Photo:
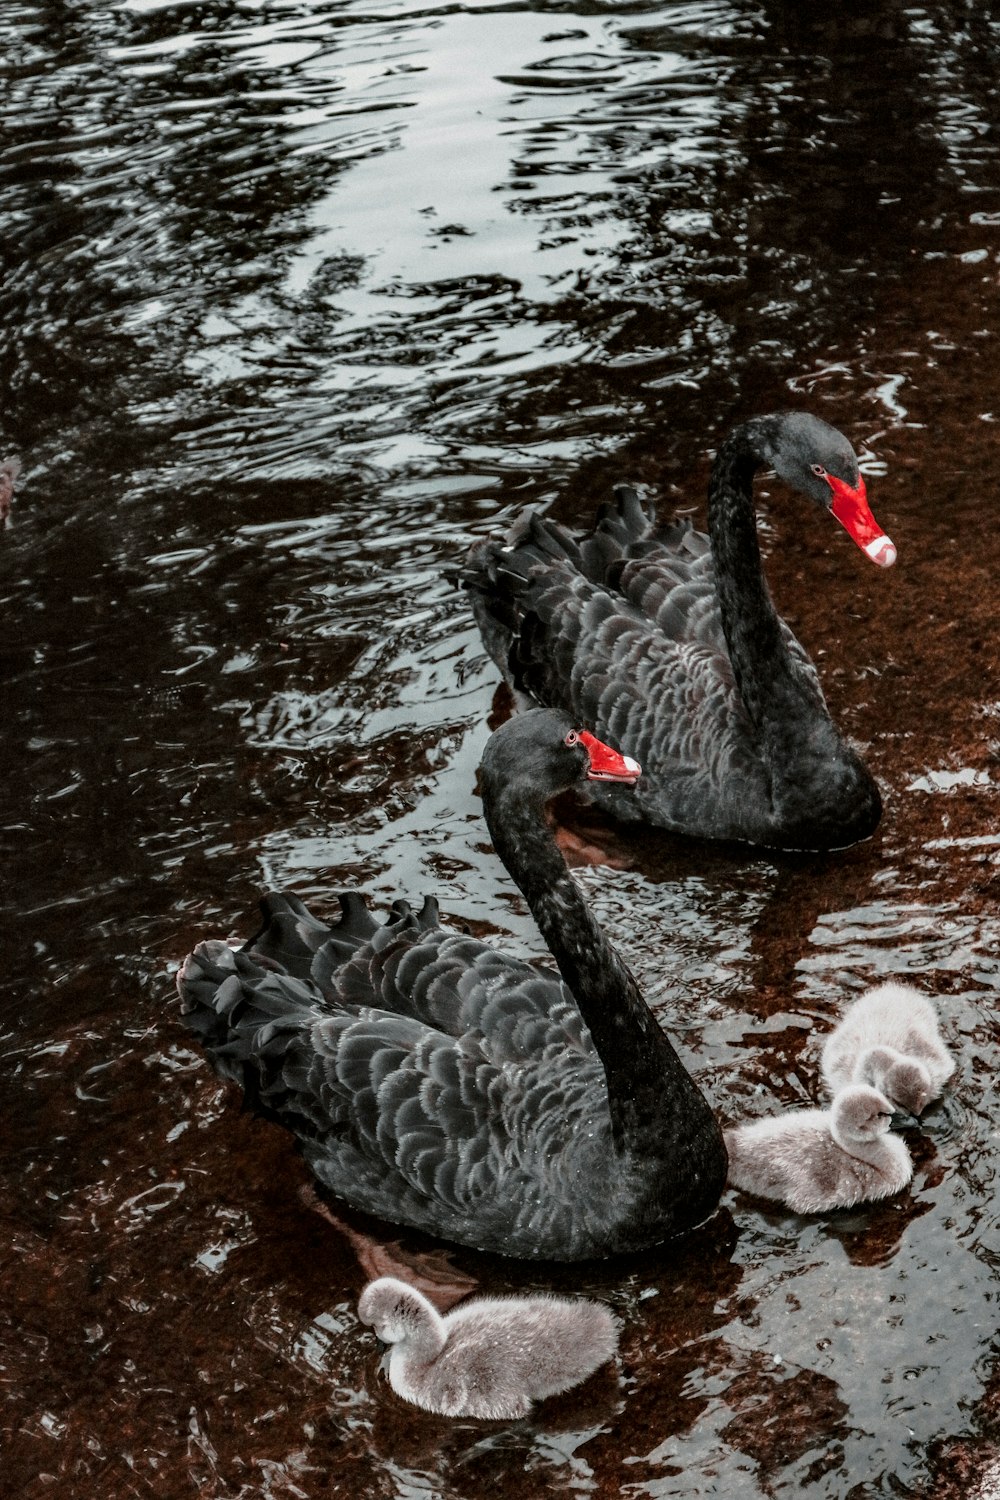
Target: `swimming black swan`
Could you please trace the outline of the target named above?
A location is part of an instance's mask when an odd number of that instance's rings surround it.
[[[431,899],[417,915],[400,901],[384,926],[376,925],[358,893],[341,896],[340,922],[329,929],[292,896],[267,897],[262,931],[236,953],[221,941],[202,942],[182,966],[177,982],[187,1017],[219,1072],[241,1083],[254,1105],[293,1130],[319,1182],[357,1208],[467,1246],[523,1258],[577,1260],[639,1250],[696,1225],[714,1209],[725,1185],[726,1159],[721,1128],[644,1001],[633,977],[598,925],[560,855],[545,814],[548,800],[575,784],[634,783],[640,768],[550,710],[535,710],[505,723],[488,741],[480,769],[483,807],[495,849],[523,892],[563,979],[441,925]]]
[[[372,1326],[378,1338],[390,1345],[383,1364],[395,1393],[422,1408],[445,1416],[511,1419],[527,1415],[534,1401],[564,1392],[585,1380],[617,1352],[618,1322],[604,1305],[585,1298],[570,1299],[541,1294],[471,1299],[442,1316],[420,1291],[397,1278],[385,1277],[369,1283],[358,1302],[359,1320]]]
[[[904,1142],[891,1134],[893,1105],[879,1092],[867,1086],[851,1085],[836,1095],[829,1110],[795,1110],[727,1130],[725,1135],[729,1156],[729,1185],[758,1196],[779,1200],[798,1213],[822,1212],[888,1196],[901,1190],[912,1176],[912,1162]]]
[[[686,520],[659,529],[631,487],[619,486],[589,535],[577,542],[565,528],[533,512],[519,518],[506,535],[474,545],[461,572],[487,649],[522,700],[560,707],[612,744],[626,744],[643,763],[644,778],[631,803],[612,787],[596,798],[617,815],[689,834],[788,848],[840,848],[873,834],[881,813],[881,798],[872,776],[829,718],[815,667],[775,610],[762,573],[752,492],[753,474],[765,464],[834,515],[873,561],[888,568],[897,551],[873,519],[853,447],[836,429],[806,413],[786,412],[755,418],[737,427],[722,444],[712,465],[708,507],[710,541]]]
[[[825,1042],[821,1060],[821,1072],[832,1094],[850,1083],[866,1083],[881,1091],[897,1109],[920,1116],[929,1103],[940,1096],[942,1088],[955,1069],[955,1062],[941,1038],[937,1014],[928,998],[909,985],[890,980],[867,991],[847,1008],[841,1021]]]

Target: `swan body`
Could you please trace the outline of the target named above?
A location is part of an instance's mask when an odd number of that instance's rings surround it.
[[[420,1407],[446,1416],[509,1419],[527,1415],[534,1401],[561,1393],[584,1381],[617,1352],[618,1322],[604,1305],[585,1299],[566,1299],[545,1294],[471,1299],[442,1316],[420,1291],[396,1278],[383,1277],[367,1285],[358,1303],[360,1321],[372,1325],[379,1339],[389,1344],[384,1366],[396,1394]]]
[[[238,952],[213,939],[198,945],[177,976],[185,1018],[220,1073],[240,1083],[257,1109],[291,1128],[314,1175],[336,1195],[360,1209],[461,1244],[522,1258],[576,1260],[638,1250],[695,1226],[715,1208],[724,1186],[726,1162],[720,1127],[568,872],[545,817],[548,799],[580,781],[635,780],[639,768],[550,710],[537,710],[508,721],[489,739],[480,769],[484,811],[496,851],[523,891],[562,977],[441,926],[432,900],[416,913],[398,902],[384,925],[376,924],[358,893],[341,896],[341,920],[327,927],[291,895],[266,898],[263,929]]]
[[[781,1201],[798,1214],[822,1212],[892,1195],[905,1187],[912,1174],[912,1163],[904,1142],[890,1134],[892,1104],[874,1088],[853,1084],[838,1093],[828,1111],[814,1109],[795,1111],[732,1128],[726,1132],[730,1185],[760,1197]]]
[[[628,486],[616,487],[614,503],[602,507],[592,533],[580,539],[535,512],[521,516],[506,535],[474,545],[461,572],[485,645],[521,701],[558,706],[613,745],[627,744],[644,765],[644,779],[631,800],[610,786],[596,796],[614,815],[685,833],[787,848],[836,848],[872,835],[881,814],[881,797],[870,773],[830,720],[815,667],[776,612],[762,574],[752,492],[753,476],[764,464],[837,517],[868,556],[883,567],[894,562],[896,550],[872,518],[854,450],[841,433],[810,414],[787,412],[754,419],[737,427],[721,446],[712,466],[708,512],[710,538],[696,532],[687,521],[658,528],[653,513]]]
[[[847,1008],[842,1019],[825,1043],[821,1058],[821,1073],[832,1094],[850,1083],[866,1083],[878,1089],[899,1109],[918,1117],[932,1100],[940,1096],[944,1085],[956,1066],[940,1035],[938,1018],[932,1003],[914,987],[891,980],[869,990]]]

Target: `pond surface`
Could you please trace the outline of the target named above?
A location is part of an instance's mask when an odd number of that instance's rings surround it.
[[[2,6],[0,458],[18,452],[25,467],[0,547],[4,776],[0,1422],[5,1481],[16,1496],[473,1497],[488,1494],[833,1499],[998,1494],[1000,699],[995,580],[1000,572],[1000,27],[978,4],[810,6],[748,1],[363,5],[354,0],[9,0]],[[585,890],[702,1085],[726,1121],[820,1100],[818,1051],[846,1001],[871,982],[897,975],[935,995],[959,1065],[948,1108],[910,1140],[917,1166],[911,1189],[885,1205],[808,1219],[731,1196],[691,1239],[629,1262],[551,1270],[453,1252],[345,1213],[339,1226],[317,1212],[290,1137],[245,1113],[188,1041],[173,996],[172,971],[201,935],[247,935],[261,888],[285,884],[328,911],[335,890],[359,883],[375,903],[435,891],[446,914],[537,955],[539,938],[486,840],[474,780],[489,720],[507,707],[450,572],[468,545],[530,503],[582,527],[618,478],[700,516],[711,452],[737,418],[791,404],[816,411],[862,451],[873,508],[900,551],[886,575],[778,487],[758,486],[762,537],[775,598],[817,661],[832,709],[880,779],[886,815],[872,842],[837,856],[787,858],[620,830],[583,814]],[[404,1408],[377,1374],[378,1350],[354,1310],[369,1273],[403,1265],[458,1288],[581,1290],[606,1299],[625,1320],[619,1365],[516,1424],[445,1422]]]

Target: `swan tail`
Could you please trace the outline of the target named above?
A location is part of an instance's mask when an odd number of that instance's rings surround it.
[[[505,665],[511,642],[518,628],[519,616],[516,591],[511,589],[504,540],[494,537],[476,543],[470,550],[458,575],[459,584],[466,592],[485,647],[490,657],[506,676]]]
[[[176,978],[183,1018],[223,1076],[243,1084],[252,1103],[258,1091],[244,1066],[254,1049],[247,1038],[266,1030],[269,1039],[299,1028],[312,996],[307,986],[287,975],[277,976],[259,965],[243,950],[235,950],[221,940],[208,939],[200,943],[182,964]]]
[[[511,647],[524,626],[526,612],[531,610],[529,595],[536,580],[556,581],[566,584],[590,578],[584,548],[566,528],[533,510],[520,515],[505,534],[475,544],[469,551],[459,580],[470,596],[470,602],[487,651],[512,687],[518,687],[510,660]]]
[[[183,1019],[203,1047],[218,1074],[242,1086],[245,1109],[283,1124],[302,1139],[313,1139],[337,1129],[345,1110],[337,1105],[336,1090],[324,1089],[323,1060],[316,1046],[315,1033],[322,1023],[339,1029],[351,1024],[352,1016],[331,1016],[314,986],[259,965],[243,950],[234,950],[221,941],[209,940],[200,943],[182,964],[177,980]]]
[[[364,949],[381,949],[390,938],[408,930],[425,931],[439,926],[437,902],[428,897],[417,914],[403,899],[393,902],[384,924],[377,922],[360,893],[353,891],[339,893],[340,916],[332,926],[315,917],[295,895],[270,892],[261,902],[262,926],[241,950],[264,968],[316,984],[327,999],[339,992],[338,974]]]

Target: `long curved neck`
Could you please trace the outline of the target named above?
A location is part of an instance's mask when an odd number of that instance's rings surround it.
[[[759,423],[749,422],[734,430],[719,449],[712,468],[709,489],[708,518],[722,623],[738,689],[753,724],[764,732],[781,734],[795,710],[807,696],[813,702],[792,662],[762,570],[753,497],[753,477],[764,462],[759,443],[764,435]]]
[[[495,849],[525,897],[547,945],[586,1022],[606,1073],[614,1146],[655,1155],[657,1139],[663,1137],[675,1142],[683,1132],[681,1116],[710,1117],[709,1108],[646,1004],[634,978],[590,912],[557,847],[545,813],[546,792],[514,782],[490,790],[484,783],[484,812]]]

